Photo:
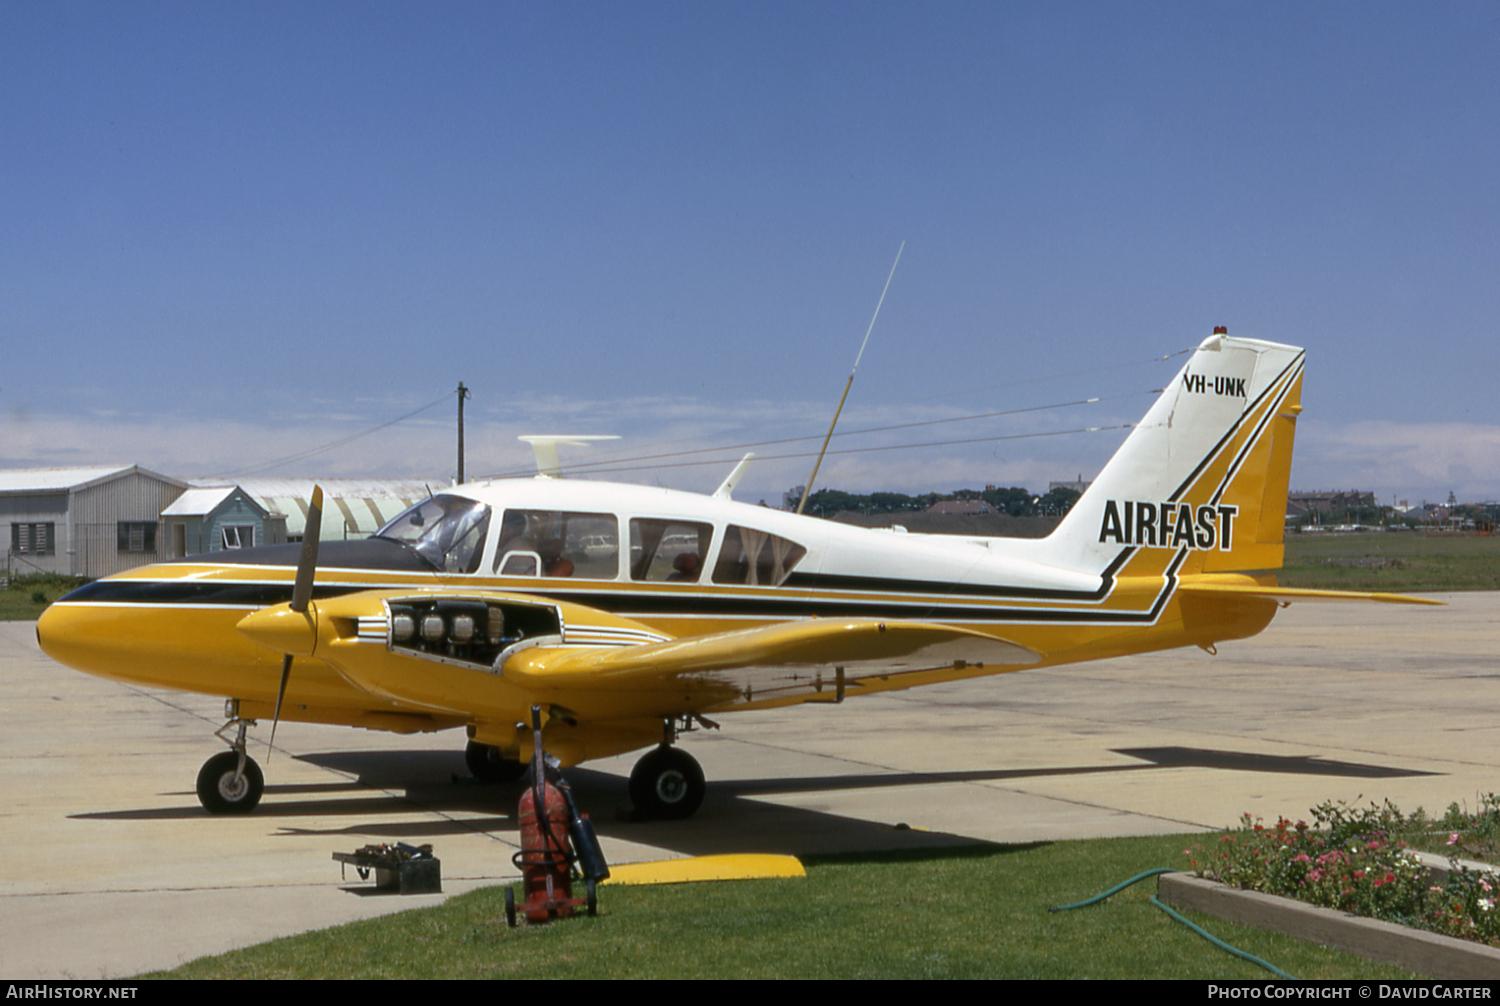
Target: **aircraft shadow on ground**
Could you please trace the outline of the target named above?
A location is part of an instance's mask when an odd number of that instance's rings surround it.
[[[781,805],[759,797],[921,787],[960,783],[989,783],[1053,777],[1187,768],[1367,779],[1412,777],[1435,774],[1397,767],[1325,760],[1310,756],[1277,756],[1249,752],[1178,747],[1117,749],[1114,753],[1138,759],[1138,763],[910,773],[867,773],[711,782],[703,809],[690,822],[625,820],[630,803],[625,778],[579,767],[566,772],[580,807],[592,817],[601,837],[664,848],[691,855],[728,851],[827,852],[972,843],[975,838],[911,830],[813,809]],[[434,843],[455,835],[488,834],[507,844],[515,844],[516,806],[524,784],[488,785],[467,778],[462,757],[451,751],[344,751],[301,755],[298,760],[348,776],[350,780],[308,785],[269,785],[255,816],[288,837],[318,835]],[[206,816],[190,791],[175,806],[74,815],[79,818],[113,820],[188,820]],[[291,822],[319,817],[348,819],[337,827],[302,828]],[[409,816],[413,811],[436,815],[420,820],[391,820],[391,815]],[[282,800],[316,795],[322,798]]]

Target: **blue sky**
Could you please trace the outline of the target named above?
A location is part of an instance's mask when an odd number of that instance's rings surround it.
[[[124,461],[183,476],[235,473],[373,428],[468,385],[469,474],[525,470],[521,433],[620,434],[619,444],[564,451],[565,459],[598,461],[721,447],[710,465],[613,472],[609,477],[711,490],[743,443],[823,433],[899,245],[907,243],[840,425],[842,431],[1027,408],[1034,412],[840,439],[843,447],[980,440],[830,457],[820,486],[920,491],[1094,476],[1123,434],[1038,435],[1133,422],[1182,361],[1176,354],[1225,323],[1232,333],[1304,345],[1310,351],[1294,484],[1373,489],[1384,499],[1500,498],[1500,420],[1490,394],[1500,367],[1500,8],[1492,4],[985,3],[127,4],[57,2],[0,6],[0,185],[1,467]],[[452,397],[413,418],[266,475],[450,477],[454,469]],[[754,465],[738,497],[771,498],[807,477],[808,459],[771,460]],[[758,449],[764,455],[806,452],[806,443]],[[1037,409],[1095,396],[1095,406]]]

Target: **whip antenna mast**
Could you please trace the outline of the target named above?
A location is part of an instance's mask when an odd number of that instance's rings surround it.
[[[802,514],[813,489],[818,472],[855,376],[856,371],[880,310],[904,248],[904,240],[898,249],[897,255],[884,286],[865,336],[857,355],[824,441],[816,460],[796,512]]]

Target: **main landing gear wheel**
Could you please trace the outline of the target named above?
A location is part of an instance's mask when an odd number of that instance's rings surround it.
[[[630,775],[629,792],[635,808],[645,816],[660,819],[684,819],[693,815],[699,808],[706,794],[705,778],[698,762],[684,751],[664,745],[653,750],[638,761]]]
[[[250,812],[260,801],[264,788],[263,774],[254,760],[245,756],[243,774],[239,768],[240,753],[232,750],[215,755],[206,761],[197,777],[196,790],[201,803],[210,814],[242,814]]]
[[[529,763],[503,758],[498,748],[469,740],[465,750],[465,760],[470,773],[476,778],[487,783],[512,783],[521,778],[529,768]]]
[[[504,907],[508,928],[516,928],[518,924],[514,888],[507,886],[504,891]]]

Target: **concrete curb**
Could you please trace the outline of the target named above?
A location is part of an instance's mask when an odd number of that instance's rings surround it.
[[[1232,888],[1182,872],[1158,877],[1158,897],[1175,908],[1201,912],[1222,919],[1288,935],[1442,979],[1500,979],[1500,949],[1315,906],[1272,895]]]

